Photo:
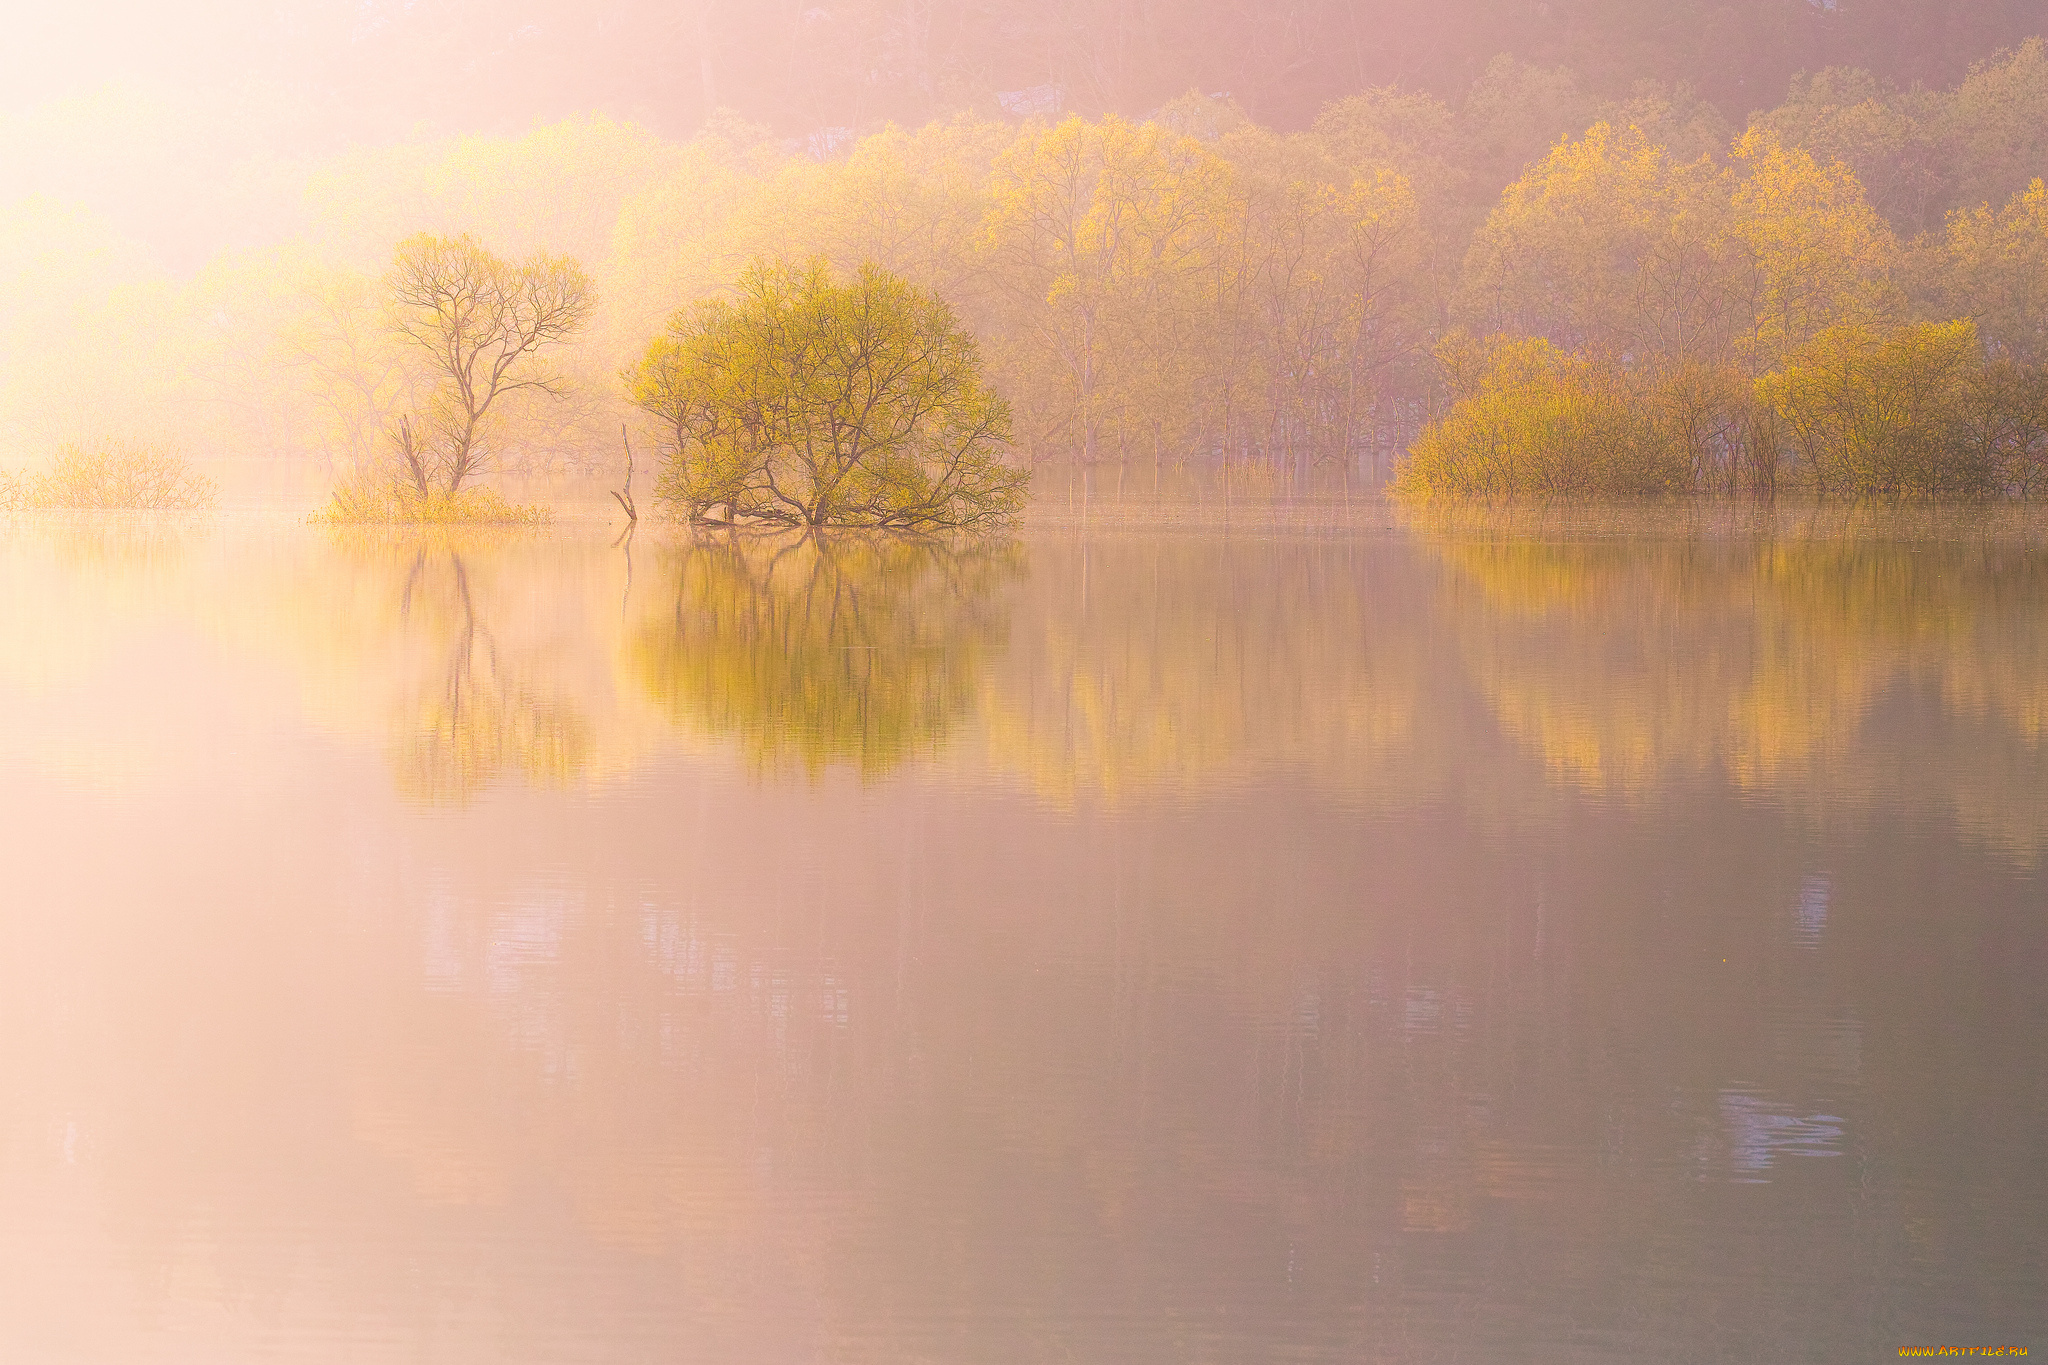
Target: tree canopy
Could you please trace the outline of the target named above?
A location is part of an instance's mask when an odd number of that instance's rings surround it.
[[[979,346],[941,299],[874,265],[864,265],[846,283],[836,283],[822,261],[803,267],[758,263],[743,274],[735,300],[713,300],[677,314],[627,378],[634,402],[661,421],[669,444],[656,495],[689,517],[807,527],[850,526],[915,530],[982,527],[1003,523],[1021,510],[1029,475],[1003,460],[1010,429],[1010,408],[984,380]]]

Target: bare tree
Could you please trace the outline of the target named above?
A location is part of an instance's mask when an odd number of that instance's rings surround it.
[[[622,438],[626,459],[625,481],[622,490],[613,490],[612,495],[628,516],[629,524],[637,524],[637,510],[632,493],[634,464],[627,427],[622,422],[621,426]]]
[[[492,406],[506,394],[531,388],[559,397],[562,381],[543,364],[540,352],[571,340],[589,317],[593,290],[581,266],[568,258],[539,253],[516,265],[494,255],[472,237],[417,234],[400,244],[388,281],[396,333],[428,354],[440,380],[436,401],[440,440],[438,474],[451,494],[480,469],[488,452],[483,439]]]
[[[400,474],[412,487],[417,496],[423,499],[429,496],[432,475],[428,463],[429,457],[411,423],[409,414],[401,414],[396,427],[392,432],[392,441],[398,456]]]

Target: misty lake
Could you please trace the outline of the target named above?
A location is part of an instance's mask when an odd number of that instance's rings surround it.
[[[571,522],[539,532],[421,535],[327,530],[255,513],[0,522],[0,1360],[23,1362],[1114,1362],[1859,1361],[1918,1345],[2048,1345],[2048,521],[2025,513],[1530,515],[1415,527],[1362,512],[1035,524],[1006,546],[721,541]]]

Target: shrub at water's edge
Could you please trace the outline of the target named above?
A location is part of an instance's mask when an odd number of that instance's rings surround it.
[[[62,446],[50,471],[24,477],[0,472],[0,510],[127,510],[172,511],[204,510],[216,505],[218,490],[213,480],[192,470],[183,459],[162,449],[107,439]]]
[[[2002,357],[1986,359],[1974,322],[1961,320],[1878,330],[1855,326],[1831,327],[1794,352],[1780,371],[1766,376],[1757,384],[1758,400],[1780,426],[1797,487],[1824,496],[1919,500],[2030,498],[2048,491],[2048,370]]]
[[[1494,338],[1482,344],[1446,345],[1441,359],[1464,391],[1444,417],[1424,429],[1396,476],[1393,495],[1417,503],[1441,498],[1582,497],[1655,494],[1675,490],[1682,476],[1675,457],[1617,371],[1562,352],[1541,338]]]
[[[1783,491],[1860,500],[2026,499],[2048,492],[2048,368],[1987,355],[1973,323],[1961,320],[1879,328],[1855,323],[1828,328],[1787,354],[1778,368],[1752,380],[1733,368],[1697,364],[1657,367],[1564,352],[1540,338],[1450,338],[1438,351],[1453,397],[1448,411],[1423,428],[1389,491],[1408,504],[1479,500],[1605,498],[1667,494],[1748,493],[1765,499]]]
[[[545,525],[553,520],[548,508],[513,504],[488,487],[475,485],[453,492],[436,487],[423,492],[372,471],[345,479],[335,488],[329,505],[311,515],[312,522],[334,525],[498,525],[521,526]]]

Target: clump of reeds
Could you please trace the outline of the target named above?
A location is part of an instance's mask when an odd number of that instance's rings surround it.
[[[329,505],[311,515],[314,522],[338,525],[380,524],[395,525],[543,525],[553,520],[548,508],[513,504],[488,487],[476,486],[452,492],[434,487],[424,491],[379,471],[365,471],[345,479],[334,489]]]
[[[21,477],[0,471],[0,510],[198,510],[213,507],[217,500],[218,488],[212,479],[193,471],[181,457],[156,447],[107,439],[63,445],[50,471]]]

